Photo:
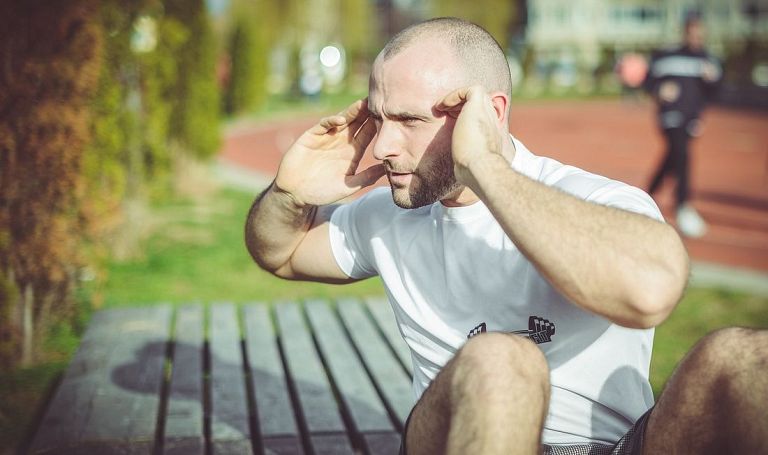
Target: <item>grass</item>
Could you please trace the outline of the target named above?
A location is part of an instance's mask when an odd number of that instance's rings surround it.
[[[188,302],[210,302],[224,299],[235,302],[268,301],[316,296],[329,298],[384,294],[379,279],[372,279],[345,286],[283,281],[261,271],[248,256],[243,243],[243,224],[254,195],[230,189],[218,189],[193,197],[177,197],[152,207],[148,216],[148,234],[134,258],[122,261],[111,260],[105,265],[106,274],[86,285],[84,290],[98,308],[155,304],[159,302],[183,303]],[[724,290],[693,288],[688,290],[683,300],[670,319],[657,329],[651,372],[651,383],[657,395],[678,362],[696,341],[708,332],[722,327],[736,325],[767,328],[768,324],[768,298]],[[0,373],[0,454],[9,453],[23,438],[78,343],[78,337],[63,325],[52,335],[45,348],[47,355],[44,362],[35,367]]]
[[[688,288],[685,296],[669,319],[656,329],[651,369],[651,381],[656,397],[661,391],[664,384],[680,360],[701,337],[715,329],[737,326],[768,329],[768,297],[752,295],[728,290],[716,289]]]
[[[106,307],[153,304],[159,302],[183,303],[183,302],[228,300],[237,302],[294,299],[311,296],[326,297],[357,296],[383,293],[380,280],[372,279],[344,286],[301,282],[290,282],[276,278],[256,266],[245,249],[243,228],[246,215],[255,195],[237,191],[224,189],[201,200],[179,200],[161,205],[153,210],[152,221],[155,226],[139,257],[125,262],[109,262],[107,269],[108,275],[103,283],[95,284],[92,291]]]

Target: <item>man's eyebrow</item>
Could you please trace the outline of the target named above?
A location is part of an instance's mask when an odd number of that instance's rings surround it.
[[[429,118],[422,114],[406,111],[401,112],[393,113],[386,114],[389,118],[396,121],[411,120],[420,120],[424,121]]]
[[[401,111],[399,112],[389,112],[384,114],[387,118],[396,121],[415,120],[427,121],[430,118],[425,115],[409,111]],[[381,119],[381,114],[369,108],[369,112],[371,116],[375,119]]]

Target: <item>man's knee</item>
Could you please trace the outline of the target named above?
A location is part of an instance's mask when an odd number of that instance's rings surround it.
[[[711,333],[702,338],[694,347],[691,354],[696,362],[710,371],[719,372],[726,372],[740,370],[739,365],[748,366],[756,362],[760,363],[764,362],[768,353],[768,331],[743,328],[733,327],[718,330]]]
[[[753,379],[768,367],[768,331],[742,328],[724,328],[708,334],[697,343],[681,366],[681,371],[684,383],[689,385],[698,384],[708,389],[716,389],[722,392],[711,396],[724,398],[726,390],[738,396],[748,392],[749,387],[756,386]]]
[[[509,382],[518,382],[523,386],[528,386],[532,389],[543,390],[546,395],[549,391],[549,370],[545,357],[539,348],[531,341],[519,336],[501,333],[486,333],[471,338],[459,351],[456,356],[456,364],[457,380],[461,381],[471,376],[475,385],[479,381],[489,384],[509,384]]]

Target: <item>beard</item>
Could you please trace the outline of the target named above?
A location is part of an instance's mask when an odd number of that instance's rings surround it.
[[[456,192],[461,186],[456,180],[453,169],[453,163],[450,148],[432,156],[436,157],[421,170],[418,166],[413,172],[410,184],[405,187],[395,187],[390,180],[390,185],[394,203],[399,207],[407,209],[413,209],[429,205],[445,198],[452,193]]]

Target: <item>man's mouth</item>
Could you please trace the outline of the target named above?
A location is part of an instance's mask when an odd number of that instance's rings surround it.
[[[388,171],[388,176],[391,184],[396,186],[405,185],[410,182],[413,174],[409,172],[407,173],[400,172]]]

